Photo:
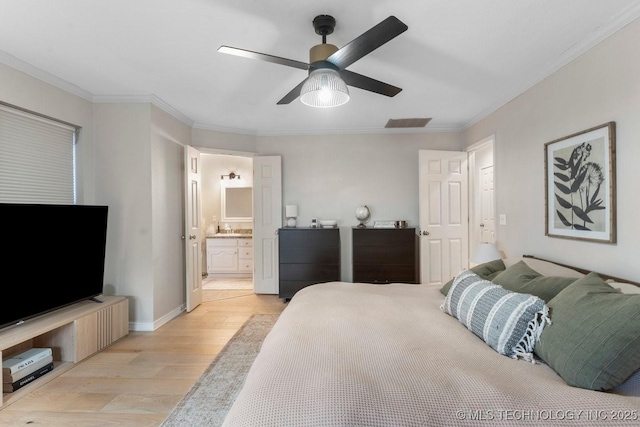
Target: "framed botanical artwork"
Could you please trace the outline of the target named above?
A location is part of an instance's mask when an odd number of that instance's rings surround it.
[[[546,236],[582,240],[609,243],[616,243],[615,129],[615,122],[610,122],[605,124],[549,142],[545,144],[545,210]]]

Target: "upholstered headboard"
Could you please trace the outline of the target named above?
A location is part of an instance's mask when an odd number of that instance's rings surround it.
[[[531,255],[523,255],[523,258],[529,258],[538,260],[552,263],[558,265],[562,267],[569,268],[579,272],[583,274],[588,274],[593,270],[582,269],[584,268],[579,268],[549,260],[541,258]],[[596,272],[604,281],[611,280],[615,282],[619,282],[631,284],[635,286],[640,287],[640,283],[633,281],[609,275]]]

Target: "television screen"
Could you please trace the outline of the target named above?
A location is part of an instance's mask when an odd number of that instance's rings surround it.
[[[3,271],[3,277],[0,289],[2,304],[0,311],[0,328],[16,324],[35,316],[99,295],[103,292],[104,271],[108,206],[72,205],[14,204],[0,203],[0,242]]]

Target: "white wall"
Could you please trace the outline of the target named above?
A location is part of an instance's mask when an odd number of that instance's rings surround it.
[[[19,107],[60,120],[68,122],[81,127],[77,147],[78,163],[77,178],[79,183],[78,188],[78,204],[96,204],[94,167],[95,161],[93,134],[93,118],[92,103],[86,99],[75,95],[32,77],[22,72],[0,63],[0,100]]]
[[[154,289],[153,285],[152,194],[151,146],[150,139],[150,104],[94,104],[96,152],[96,190],[100,202],[109,206],[107,249],[105,264],[105,286],[112,288],[115,294],[129,297],[130,319],[136,329],[136,324],[148,324],[154,320],[153,305]]]
[[[640,157],[640,59],[636,51],[640,33],[640,21],[636,21],[463,133],[375,134],[371,135],[273,136],[240,135],[201,129],[191,129],[148,104],[95,104],[0,63],[0,100],[81,126],[79,145],[79,202],[110,205],[105,278],[105,292],[131,296],[131,321],[144,325],[153,324],[184,303],[184,278],[180,276],[182,244],[174,244],[175,234],[182,235],[182,169],[180,144],[189,141],[196,146],[283,156],[283,204],[298,204],[300,226],[308,225],[312,217],[338,220],[341,227],[342,247],[342,280],[351,280],[351,227],[357,224],[354,214],[355,206],[368,204],[375,220],[407,219],[410,226],[418,226],[418,149],[459,150],[495,133],[497,213],[507,214],[508,224],[497,229],[498,244],[508,257],[529,253],[640,281],[637,260],[640,256],[640,223],[636,218],[640,203],[637,196],[638,170],[635,163]],[[617,200],[618,244],[610,245],[544,237],[544,143],[609,121],[617,122]]]
[[[28,75],[0,63],[0,100],[7,103],[77,125],[81,127],[77,146],[78,164],[78,202],[82,204],[104,204],[109,206],[109,214],[104,293],[130,296],[130,318],[133,324],[154,324],[154,295],[160,295],[160,301],[164,301],[164,292],[169,292],[171,303],[160,303],[158,309],[170,306],[178,307],[184,303],[184,278],[180,277],[180,282],[168,284],[168,280],[160,282],[158,289],[154,290],[154,260],[152,235],[156,235],[152,227],[152,181],[151,116],[152,106],[148,104],[97,104]],[[174,160],[166,169],[166,180],[175,185],[167,196],[171,204],[166,221],[172,233],[181,228],[182,217],[175,214],[182,211],[181,194],[175,192],[181,181],[181,161],[177,164],[175,143],[164,155],[156,149],[163,146],[163,133],[176,134],[175,128],[181,128],[181,138],[189,143],[191,130],[167,115],[154,111],[155,126],[166,130],[157,132],[154,159],[155,168],[162,170],[163,163],[157,158],[173,156]],[[163,178],[159,175],[154,178],[156,189]],[[162,240],[165,235],[159,234],[154,238]],[[155,277],[161,277],[166,272],[160,271]],[[175,264],[175,270],[182,270],[181,266]],[[178,176],[178,185],[171,182]],[[160,189],[159,194],[166,190]]]
[[[256,135],[237,134],[194,128],[193,127],[191,135],[191,145],[198,147],[206,147],[218,149],[227,149],[231,151],[241,151],[253,153],[256,149]]]
[[[179,313],[185,301],[185,278],[183,228],[184,221],[183,210],[184,180],[183,175],[184,145],[190,141],[191,129],[167,113],[148,103],[105,103],[94,105],[95,134],[97,163],[96,172],[96,191],[101,202],[109,206],[109,217],[105,279],[105,287],[115,294],[128,296],[130,300],[130,321],[134,330],[153,330]]]
[[[467,146],[495,132],[497,214],[507,214],[507,226],[498,226],[498,243],[508,257],[513,257],[528,253],[640,282],[638,263],[640,256],[640,232],[638,186],[640,174],[637,164],[640,154],[640,56],[637,51],[640,38],[640,20],[636,20],[589,51],[472,127],[465,132],[464,141]],[[605,244],[546,237],[544,214],[544,143],[615,120],[617,139],[617,244]]]
[[[151,155],[152,187],[152,213],[153,289],[153,311],[154,329],[180,313],[180,308],[185,302],[185,262],[184,241],[181,237],[185,234],[184,223],[184,193],[185,189],[183,172],[184,158],[184,145],[190,144],[191,128],[155,106],[151,106]]]
[[[419,227],[418,178],[418,149],[447,150],[461,150],[461,133],[409,133],[403,134],[372,134],[263,137],[258,137],[257,144],[258,152],[262,155],[281,155],[283,172],[283,206],[289,204],[298,205],[298,226],[308,226],[312,218],[338,220],[341,238],[341,258],[342,280],[348,281],[352,280],[351,261],[351,228],[359,223],[354,216],[356,207],[365,203],[370,209],[372,215],[370,226],[376,220],[407,220],[410,227]]]

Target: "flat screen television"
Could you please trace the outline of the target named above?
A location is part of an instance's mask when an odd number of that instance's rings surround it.
[[[42,314],[100,295],[103,290],[108,206],[87,205],[15,204],[0,203],[0,257],[3,271],[0,289],[0,328],[5,328]]]

